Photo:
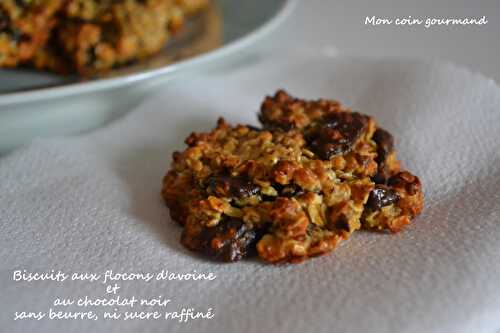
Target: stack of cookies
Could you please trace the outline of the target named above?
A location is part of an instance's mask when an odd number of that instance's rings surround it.
[[[171,35],[182,28],[186,16],[192,15],[207,6],[208,0],[1,0],[0,5],[0,67],[15,67],[21,65],[28,65],[61,73],[76,73],[86,76],[98,73],[148,57],[162,49]]]

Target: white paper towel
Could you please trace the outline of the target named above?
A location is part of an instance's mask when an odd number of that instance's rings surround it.
[[[500,332],[500,89],[493,81],[452,65],[404,60],[345,59],[309,55],[284,58],[262,57],[240,66],[169,85],[130,114],[107,127],[82,137],[40,140],[0,160],[0,198],[1,331],[9,332],[322,332]],[[264,95],[273,93],[279,87],[301,97],[323,97],[339,99],[346,105],[376,118],[381,125],[395,135],[397,149],[404,166],[420,177],[425,188],[426,206],[422,215],[406,230],[395,235],[358,232],[333,253],[298,265],[274,266],[251,260],[230,264],[213,263],[190,253],[179,244],[180,228],[171,221],[160,196],[161,181],[174,150],[183,148],[183,139],[192,131],[210,130],[221,115],[231,122],[256,123],[256,112]],[[179,307],[214,308],[215,318],[182,324],[165,320],[135,321],[13,321],[14,311],[46,311],[55,297],[105,296],[104,285],[76,282],[13,282],[11,273],[16,269],[35,271],[58,270],[84,272],[103,272],[110,269],[120,272],[156,272],[165,269],[175,272],[213,272],[218,279],[204,282],[155,281],[150,283],[122,282],[119,295],[153,296],[163,295]]]

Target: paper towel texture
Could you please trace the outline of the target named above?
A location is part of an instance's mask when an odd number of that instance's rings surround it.
[[[1,289],[0,323],[3,331],[10,332],[414,332],[500,332],[500,89],[493,81],[452,65],[401,60],[343,59],[317,55],[273,60],[255,59],[247,64],[169,85],[130,114],[107,127],[81,137],[41,140],[0,159],[0,283]],[[371,115],[396,137],[396,148],[403,165],[421,178],[426,196],[426,208],[410,227],[396,235],[358,232],[333,253],[298,265],[274,266],[251,260],[230,264],[217,264],[192,254],[179,244],[180,228],[171,221],[160,196],[161,181],[174,150],[183,148],[183,139],[192,131],[210,130],[220,115],[232,123],[256,123],[256,112],[264,95],[273,93],[277,88],[284,88],[294,95],[310,98],[322,97],[338,99],[351,108]],[[132,272],[156,272],[162,269],[178,272],[214,272],[217,280],[197,282],[175,281],[131,282],[121,283],[120,295],[153,296],[163,295],[179,306],[214,309],[215,318],[182,324],[171,321],[34,321],[13,321],[14,311],[46,311],[55,297],[105,296],[104,285],[75,282],[13,282],[11,273],[16,269],[35,271],[56,270],[102,272],[109,269]]]

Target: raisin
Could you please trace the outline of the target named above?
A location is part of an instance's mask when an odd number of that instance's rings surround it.
[[[203,232],[200,235],[202,242],[202,252],[209,256],[221,261],[232,262],[240,260],[249,255],[254,251],[256,242],[260,239],[260,233],[253,229],[251,229],[241,220],[231,218],[220,221],[217,226],[210,228],[205,228]]]
[[[376,160],[378,167],[377,174],[373,177],[373,181],[378,184],[382,184],[386,183],[389,176],[389,172],[388,168],[386,164],[386,160],[391,152],[394,150],[394,140],[392,135],[384,129],[378,128],[375,132],[372,138],[377,145],[377,156]]]
[[[260,188],[245,178],[240,176],[216,175],[209,178],[207,182],[209,191],[221,196],[225,197],[229,196],[239,198],[247,198],[260,192]]]
[[[359,113],[353,112],[334,112],[325,116],[320,123],[313,128],[306,138],[309,143],[310,149],[322,159],[327,160],[336,155],[348,153],[362,134],[366,131],[368,123],[368,117]]]
[[[378,211],[383,207],[390,205],[399,201],[399,195],[395,191],[384,185],[377,185],[371,192],[368,199],[367,203],[367,207],[374,211]]]

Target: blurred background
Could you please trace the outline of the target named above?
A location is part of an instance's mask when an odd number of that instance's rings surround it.
[[[283,25],[274,33],[269,35],[264,42],[266,47],[284,49],[289,46],[306,50],[309,46],[322,47],[324,52],[354,55],[404,57],[431,59],[439,59],[464,65],[500,82],[500,1],[496,0],[379,0],[375,1],[363,0],[299,0],[297,7]],[[366,16],[389,17],[409,17],[457,18],[486,16],[488,24],[480,26],[435,26],[427,29],[423,26],[373,26],[364,24]]]
[[[98,83],[90,88],[83,85],[74,89],[70,86],[65,87],[67,94],[57,91],[53,94],[45,92],[16,96],[0,96],[0,155],[37,137],[68,135],[83,133],[110,122],[132,110],[146,97],[168,88],[170,81],[185,80],[192,75],[204,76],[209,71],[223,72],[236,65],[247,66],[253,58],[274,56],[285,58],[292,53],[321,53],[329,56],[394,57],[413,58],[453,62],[500,82],[500,20],[500,0],[289,0],[289,4],[279,17],[256,34],[228,52],[214,56],[212,60],[187,66],[168,66],[154,57],[148,62],[126,67],[118,74],[135,74],[143,79],[136,81],[125,78],[113,88],[109,81]],[[250,33],[274,16],[285,0],[216,0],[223,18],[220,29],[210,29],[221,33],[225,42],[234,41]],[[0,70],[0,93],[33,86],[41,87],[68,83],[79,79],[29,72]],[[479,18],[485,16],[488,22],[484,25],[450,26],[432,26],[427,28],[423,25],[403,26],[394,24],[373,26],[365,23],[367,17],[395,19],[411,17],[420,19]],[[162,75],[142,75],[141,69],[143,65],[147,69],[166,69]],[[169,62],[177,54],[168,48],[163,54]],[[188,48],[180,41],[178,45],[180,51],[185,52]],[[217,40],[208,32],[209,41]],[[218,25],[201,24],[201,26],[218,27]],[[127,82],[138,82],[135,84],[123,84]]]

